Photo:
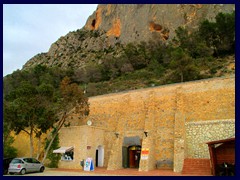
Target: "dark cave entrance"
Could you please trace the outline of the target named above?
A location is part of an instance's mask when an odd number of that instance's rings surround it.
[[[95,18],[92,22],[92,24],[91,24],[94,29],[95,29],[96,22]]]

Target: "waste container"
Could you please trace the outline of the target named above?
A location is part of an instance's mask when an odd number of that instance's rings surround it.
[[[84,166],[84,158],[81,162],[80,160],[80,164],[83,168]]]

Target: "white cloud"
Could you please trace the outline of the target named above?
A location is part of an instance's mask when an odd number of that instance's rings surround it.
[[[32,57],[37,54],[43,52],[47,52],[51,45],[53,43],[62,36],[66,35],[69,31],[74,31],[81,28],[85,25],[87,18],[96,10],[97,6],[96,4],[89,4],[91,5],[83,4],[4,4],[3,7],[3,74],[4,76],[13,72],[14,70],[21,69],[24,64]]]

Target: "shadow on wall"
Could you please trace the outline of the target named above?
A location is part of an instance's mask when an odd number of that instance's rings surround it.
[[[168,159],[163,159],[165,160],[158,160],[156,163],[156,168],[158,169],[162,168],[160,169],[172,169],[173,167],[173,161]]]

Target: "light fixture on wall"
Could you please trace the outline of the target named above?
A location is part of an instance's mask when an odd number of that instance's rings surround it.
[[[116,138],[118,138],[119,134],[118,132],[115,132]]]
[[[144,131],[145,137],[149,136],[148,135],[148,132],[146,131]]]

